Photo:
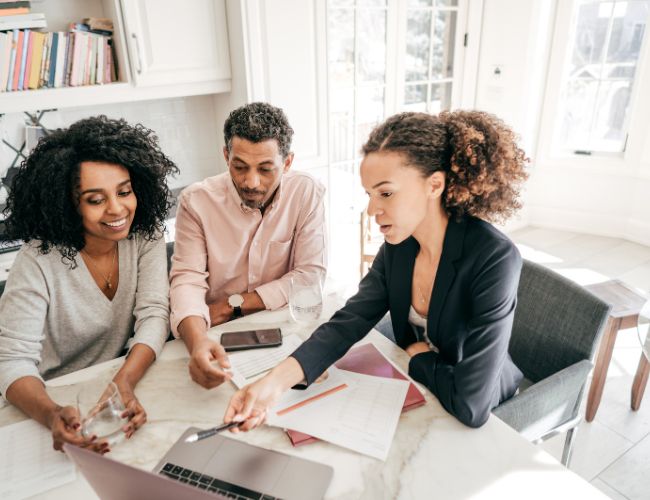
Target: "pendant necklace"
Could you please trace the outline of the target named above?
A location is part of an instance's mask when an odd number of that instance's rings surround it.
[[[114,248],[113,256],[109,274],[108,275],[104,275],[96,264],[93,258],[84,250],[81,251],[88,257],[90,263],[95,270],[103,279],[105,283],[104,288],[111,291],[113,287],[111,281],[113,269],[115,262],[117,250],[117,243]]]

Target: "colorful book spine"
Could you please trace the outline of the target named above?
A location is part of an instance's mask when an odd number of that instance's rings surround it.
[[[46,37],[45,33],[37,32],[32,32],[33,40],[32,58],[27,87],[30,89],[35,89],[39,88],[43,54],[44,44]]]
[[[23,59],[23,42],[25,35],[25,31],[19,31],[19,35],[17,44],[16,49],[16,58],[14,71],[13,75],[12,86],[12,90],[18,90],[18,86],[21,74],[22,63]]]
[[[7,77],[7,82],[5,88],[6,91],[11,91],[13,84],[13,77],[15,65],[17,50],[19,34],[19,30],[15,29],[13,31],[10,56],[10,60]]]
[[[52,33],[52,38],[49,59],[50,60],[49,67],[50,68],[47,74],[47,87],[55,87],[55,80],[56,70],[58,59],[59,37],[60,33]]]
[[[0,34],[2,41],[0,52],[0,92],[5,92],[6,90],[11,55],[11,51],[13,42],[13,32],[4,32]]]
[[[46,33],[43,48],[41,67],[39,75],[39,88],[43,87],[47,87],[47,84],[49,76],[50,56],[52,37],[52,33]]]
[[[19,76],[18,85],[16,90],[21,90],[23,89],[25,74],[26,65],[29,53],[28,49],[29,47],[30,36],[31,30],[25,30],[23,39],[22,54],[21,64]]]
[[[34,38],[34,33],[31,31],[27,32],[26,30],[25,37],[25,52],[23,58],[24,69],[21,70],[21,77],[19,83],[19,90],[26,90],[28,87],[29,76],[31,68],[32,55]]]

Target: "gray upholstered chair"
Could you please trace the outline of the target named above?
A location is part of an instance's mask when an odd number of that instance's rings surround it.
[[[610,306],[580,286],[558,274],[538,264],[524,260],[518,291],[518,299],[509,351],[514,361],[526,377],[520,386],[518,394],[493,410],[494,414],[532,442],[538,443],[562,432],[567,432],[562,459],[563,465],[568,466],[577,427],[581,420],[579,411],[587,377],[592,367],[592,363],[601,334],[608,317]]]

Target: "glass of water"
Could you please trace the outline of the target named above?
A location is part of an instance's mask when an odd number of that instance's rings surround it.
[[[323,307],[323,294],[321,281],[318,276],[300,275],[291,277],[289,300],[289,307],[292,318],[297,322],[311,322],[319,319],[321,315]]]
[[[102,394],[98,394],[96,388],[90,387],[82,387],[77,395],[77,406],[81,420],[81,433],[86,438],[96,435],[98,441],[107,441],[110,447],[123,440],[124,434],[121,427],[127,422],[122,416],[125,410],[118,388],[114,382],[110,382]]]

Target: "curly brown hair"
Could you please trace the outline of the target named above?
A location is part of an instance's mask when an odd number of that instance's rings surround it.
[[[450,217],[460,218],[466,214],[492,222],[504,221],[520,208],[519,193],[521,185],[528,177],[525,167],[528,161],[523,150],[518,147],[516,134],[500,119],[486,111],[444,111],[436,116],[423,113],[408,112],[394,115],[375,128],[362,148],[364,156],[373,152],[386,151],[397,152],[405,155],[410,165],[418,169],[425,178],[438,171],[443,171],[446,176],[445,190],[442,197],[443,206]]]

